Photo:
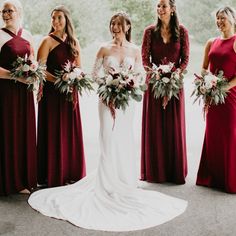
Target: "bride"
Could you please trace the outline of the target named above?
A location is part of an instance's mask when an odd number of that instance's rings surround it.
[[[96,171],[72,185],[46,189],[35,192],[31,195],[28,201],[32,208],[47,216],[68,221],[77,226],[88,229],[111,231],[126,231],[143,229],[161,224],[172,219],[185,211],[187,205],[186,201],[168,196],[154,191],[145,190],[137,188],[137,178],[135,164],[135,150],[132,129],[134,110],[134,104],[130,103],[128,108],[124,111],[116,108],[116,116],[115,125],[113,128],[113,120],[109,108],[99,100],[100,140],[101,151],[99,165]],[[102,66],[105,75],[111,67],[116,70],[121,69],[130,68],[130,66],[136,70],[141,68],[140,52],[136,46],[130,42],[131,30],[131,22],[127,14],[123,13],[117,13],[111,18],[110,25],[110,30],[113,38],[111,42],[106,43],[98,52],[93,71],[94,79],[99,82],[98,74]]]

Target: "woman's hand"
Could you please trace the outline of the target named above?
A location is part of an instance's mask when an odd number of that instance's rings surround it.
[[[24,79],[26,78],[20,77],[16,79],[17,81],[28,85],[29,83],[30,85],[31,81]]]

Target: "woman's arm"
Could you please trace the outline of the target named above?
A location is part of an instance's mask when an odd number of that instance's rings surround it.
[[[228,88],[229,89],[234,88],[232,87],[236,86],[236,75],[234,78],[230,80]],[[235,39],[234,46],[234,50],[236,54],[236,41]],[[236,65],[235,64],[235,66],[236,66]]]
[[[3,79],[11,79],[10,72],[10,71],[5,69],[1,67],[0,68],[0,78]]]
[[[76,40],[76,48],[78,51],[78,55],[75,59],[75,64],[79,67],[81,68],[81,50],[80,45],[78,40]]]
[[[188,64],[189,60],[189,38],[187,29],[186,29],[182,26],[180,26],[180,37],[181,51],[181,55],[180,53],[181,57],[180,65],[179,67],[181,71],[185,70]]]
[[[149,27],[145,29],[143,36],[142,47],[141,46],[142,61],[144,69],[147,71],[150,69],[147,69],[152,67],[151,58],[151,28]]]
[[[91,72],[92,76],[92,77],[95,82],[99,84],[102,82],[100,78],[99,77],[99,72],[102,66],[103,62],[104,55],[105,51],[105,48],[103,47],[101,47],[97,53],[95,61],[93,66],[92,73]]]
[[[49,53],[51,49],[50,39],[48,36],[44,38],[39,47],[37,55],[37,59],[40,63],[45,64],[46,64]],[[50,72],[46,71],[46,80],[50,81],[51,82],[55,82],[56,80],[55,76],[53,76]]]
[[[234,87],[236,86],[236,75],[234,78],[229,81],[229,85],[227,87],[228,91],[229,90]]]
[[[203,61],[202,65],[202,69],[203,71],[207,71],[209,66],[209,55],[208,57],[210,49],[213,41],[213,39],[209,39],[206,44],[205,46],[204,53]]]

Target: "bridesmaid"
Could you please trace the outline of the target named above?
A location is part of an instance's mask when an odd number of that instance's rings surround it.
[[[202,151],[201,160],[197,176],[197,185],[201,185],[209,187],[214,187],[219,188],[228,193],[236,193],[236,152],[235,148],[236,134],[236,56],[236,36],[235,32],[236,28],[236,11],[229,7],[222,7],[216,13],[216,24],[221,34],[221,36],[208,41],[205,48],[205,53],[203,63],[203,70],[209,70],[213,73],[217,73],[219,70],[223,70],[225,76],[229,82],[228,88],[229,92],[224,104],[210,107],[206,117],[206,124],[205,137]]]
[[[22,28],[22,17],[23,11],[21,3],[17,0],[8,0],[3,2],[1,14],[5,26],[0,31],[0,131],[0,195],[6,195],[20,192],[25,193],[29,193],[29,190],[36,187],[37,183],[36,164],[36,138],[35,115],[33,93],[27,91],[27,86],[24,82],[23,78],[18,79],[16,83],[10,78],[10,71],[12,68],[12,64],[18,56],[24,57],[27,53],[28,56],[33,55],[32,42],[31,34]]]
[[[155,99],[150,87],[144,96],[143,107],[142,130],[141,170],[141,180],[158,183],[166,182],[170,182],[178,184],[184,184],[187,173],[186,140],[185,125],[184,90],[179,93],[179,99],[173,98],[169,102],[164,110],[162,104],[162,99]],[[189,44],[188,33],[184,26],[179,25],[178,19],[176,11],[175,0],[159,0],[157,4],[157,11],[158,19],[156,25],[151,25],[146,28],[144,32],[142,47],[142,53],[143,65],[145,68],[152,67],[152,64],[160,65],[164,58],[171,62],[175,63],[175,65],[180,71],[184,70],[187,66],[189,58]]]
[[[38,51],[38,60],[47,64],[47,81],[44,87],[44,95],[39,105],[38,122],[38,183],[50,187],[59,186],[79,180],[85,176],[85,166],[83,142],[79,103],[74,107],[73,103],[66,100],[66,96],[60,93],[54,88],[55,74],[55,70],[61,70],[68,60],[76,63],[80,68],[80,50],[79,43],[74,34],[74,28],[68,10],[63,6],[58,6],[51,12],[51,30],[48,36],[43,39]]]

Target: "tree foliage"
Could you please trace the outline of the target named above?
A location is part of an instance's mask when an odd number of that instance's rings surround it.
[[[236,0],[211,0],[213,1],[205,0],[198,1],[194,0],[178,0],[178,11],[182,21],[189,31],[190,35],[192,36],[194,40],[201,43],[205,43],[209,38],[214,37],[218,34],[217,32],[217,28],[215,24],[215,13],[218,8],[224,6],[236,6]]]
[[[73,22],[75,26],[76,32],[82,46],[84,47],[94,41],[102,41],[110,39],[109,30],[109,21],[113,13],[119,11],[124,11],[128,13],[132,20],[132,33],[133,41],[139,44],[141,43],[143,31],[146,26],[155,22],[156,20],[156,8],[157,0],[76,0],[44,0],[40,1],[36,0],[21,0],[24,8],[24,21],[25,27],[29,29],[34,34],[46,35],[49,31],[50,27],[50,15],[53,8],[57,5],[64,4],[71,12]],[[185,25],[193,39],[198,42],[203,43],[209,38],[217,35],[217,30],[215,24],[215,17],[214,13],[216,9],[223,5],[236,6],[236,0],[203,0],[199,1],[193,0],[176,0],[178,15],[181,23]]]

